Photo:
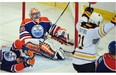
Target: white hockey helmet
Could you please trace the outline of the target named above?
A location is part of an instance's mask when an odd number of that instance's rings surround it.
[[[93,12],[90,17],[89,22],[92,23],[97,24],[95,25],[100,25],[102,23],[103,19],[102,15],[96,12]]]
[[[36,8],[31,8],[30,13],[29,14],[30,18],[34,20],[35,19],[39,19],[41,15],[39,10]]]

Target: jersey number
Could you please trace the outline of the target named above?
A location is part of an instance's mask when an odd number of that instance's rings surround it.
[[[78,38],[79,36],[79,41],[78,39],[79,43],[78,41],[79,46],[77,47],[80,49],[84,49],[82,47],[84,46],[83,41],[84,43],[84,35],[79,34]]]

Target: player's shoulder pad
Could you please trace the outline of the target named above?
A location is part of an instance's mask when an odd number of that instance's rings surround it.
[[[40,17],[39,21],[40,19],[40,22],[50,22],[50,20],[46,17]]]
[[[112,56],[107,53],[105,53],[104,56],[103,60],[104,58],[104,62],[108,69],[109,68],[111,70],[116,71],[116,68],[115,65],[116,64],[115,60],[111,57]],[[110,61],[110,62],[109,63],[109,61]]]
[[[30,18],[26,18],[22,21],[21,25],[23,25],[29,22],[33,22],[32,21]]]

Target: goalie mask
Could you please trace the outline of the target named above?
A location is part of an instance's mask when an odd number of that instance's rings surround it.
[[[16,54],[15,53],[10,51],[6,51],[5,53],[4,51],[4,59],[8,61],[15,61],[16,59]]]
[[[95,12],[94,11],[90,17],[89,22],[94,24],[99,25],[102,23],[103,19],[102,15],[98,13]]]
[[[36,8],[32,8],[30,11],[29,15],[32,20],[39,19],[40,17],[40,11]]]

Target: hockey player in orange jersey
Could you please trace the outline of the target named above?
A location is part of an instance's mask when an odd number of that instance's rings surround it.
[[[23,43],[23,47],[21,48],[26,55],[28,51],[33,51],[35,53],[51,59],[56,60],[61,60],[65,59],[64,54],[64,53],[63,49],[65,48],[70,49],[66,47],[74,47],[68,43],[69,39],[69,35],[66,31],[66,29],[62,28],[59,26],[51,23],[49,19],[46,17],[41,17],[40,11],[36,8],[33,8],[31,9],[29,14],[30,18],[27,18],[22,21],[20,28],[20,36],[19,38],[22,43]],[[15,41],[12,46],[11,51],[16,52],[14,53],[20,54],[20,49],[18,49],[15,45]],[[35,47],[37,49],[32,49]],[[47,38],[46,36],[47,34]]]
[[[116,41],[112,41],[112,43],[111,41],[108,47],[109,52],[108,53],[104,53],[103,55],[98,58],[96,65],[96,72],[115,72],[116,74]]]
[[[15,55],[17,54],[11,51],[6,51],[0,50],[0,70],[3,70],[9,72],[17,72],[29,67],[34,65],[35,61],[34,57],[27,57]],[[20,41],[18,40],[16,40],[16,43],[19,44]],[[19,49],[21,45],[18,46],[18,45],[16,45]],[[33,53],[31,53],[30,56],[33,56]]]

